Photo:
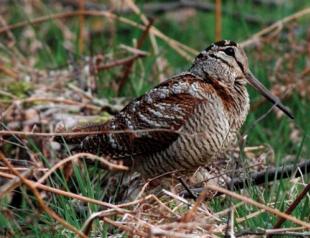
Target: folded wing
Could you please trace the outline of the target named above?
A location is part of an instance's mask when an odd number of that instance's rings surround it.
[[[144,95],[136,99],[129,104],[111,120],[106,123],[103,128],[102,133],[94,136],[88,136],[81,144],[81,150],[104,155],[108,155],[115,159],[125,159],[137,155],[153,153],[167,148],[176,140],[182,131],[182,127],[186,121],[192,114],[195,108],[202,103],[206,103],[206,98],[198,92],[197,87],[211,87],[195,75],[188,73],[174,77],[159,85]]]

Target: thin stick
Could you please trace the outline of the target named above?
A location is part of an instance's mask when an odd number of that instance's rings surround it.
[[[126,65],[125,63],[123,71],[120,77],[119,85],[118,89],[118,93],[120,93],[123,89],[126,83],[130,73],[132,69],[132,67],[134,63],[133,59],[132,61],[129,61]],[[152,27],[153,22],[151,20],[146,27],[142,34],[138,40],[136,47],[138,49],[140,49],[142,46],[149,32],[151,25]]]
[[[222,12],[221,7],[222,5],[221,0],[216,0],[215,11],[215,39],[216,41],[220,41],[222,38],[221,34],[222,30],[221,28],[222,26],[222,19],[221,10]]]
[[[189,196],[189,198],[191,198],[195,200],[197,199],[197,195],[195,195],[185,182],[182,177],[179,177],[178,179],[179,181],[185,189],[187,192]]]
[[[0,62],[0,72],[1,72],[6,75],[14,79],[17,79],[18,77],[17,73],[13,70],[6,67]]]
[[[145,30],[146,26],[137,23],[127,18],[118,16],[110,12],[104,11],[72,11],[69,12],[53,14],[46,16],[39,17],[31,20],[23,21],[10,25],[0,28],[0,34],[7,31],[26,26],[30,24],[39,24],[52,19],[58,19],[74,17],[79,16],[82,14],[86,16],[101,16],[109,18],[113,20],[117,20],[128,25],[135,27],[142,30]],[[164,41],[177,52],[183,57],[189,60],[192,60],[192,57],[187,54],[189,53],[195,55],[199,52],[169,37],[164,34],[153,26],[149,29],[152,33]]]
[[[158,77],[160,82],[164,81],[165,80],[163,74],[162,75],[163,69],[162,59],[160,59],[158,45],[155,37],[153,33],[150,33],[149,36],[150,40],[154,53],[154,54],[156,57],[155,62],[156,60],[155,65],[157,66],[158,72]],[[127,0],[129,7],[130,8],[139,16],[144,24],[145,25],[150,27],[147,27],[150,28],[152,24],[153,26],[153,20],[149,20],[143,13],[140,9],[135,3],[135,2],[131,0]],[[146,31],[148,32],[149,30],[149,29]]]
[[[48,171],[48,169],[46,168],[33,168],[33,171],[44,172]],[[14,168],[18,171],[25,171],[29,170],[29,168],[23,167],[16,167]],[[9,170],[9,171],[11,170],[7,167],[2,167],[1,165],[0,170],[1,171],[5,171]]]
[[[200,194],[196,201],[192,207],[182,218],[182,222],[187,222],[191,221],[196,213],[202,202],[204,202],[205,199],[208,193],[208,191],[209,190],[205,189]]]
[[[291,214],[293,211],[297,206],[310,190],[310,182],[296,198],[294,201],[285,212],[287,214]],[[279,218],[275,225],[274,224],[273,229],[275,229],[280,228],[283,223],[284,223],[286,219],[282,217],[280,218]],[[272,237],[272,235],[270,235],[266,237]]]
[[[132,234],[137,235],[134,233],[136,233],[141,237],[147,237],[147,235],[143,232],[136,229],[133,230],[132,228],[122,224],[116,222],[106,217],[116,214],[109,211],[105,211],[107,210],[103,211],[102,211],[94,213],[85,221],[83,225],[81,230],[86,234],[88,235],[90,233],[92,226],[93,221],[98,218],[100,218],[107,223],[127,232],[128,234]]]
[[[31,190],[36,198],[38,203],[42,210],[44,210],[49,216],[53,218],[61,224],[66,228],[71,231],[78,235],[80,237],[87,238],[87,236],[86,236],[76,228],[70,224],[68,223],[63,219],[56,213],[46,205],[37,189],[36,188],[31,182],[20,174],[3,155],[4,154],[0,153],[0,160],[1,160],[11,169],[12,173],[19,177],[22,182]]]
[[[18,99],[16,96],[11,93],[5,91],[0,89],[0,95],[3,95],[9,97],[13,99]]]
[[[127,130],[106,130],[90,131],[84,132],[86,131],[74,132],[63,132],[51,133],[37,132],[33,132],[13,131],[14,130],[8,131],[0,130],[0,135],[9,135],[30,136],[43,137],[64,136],[75,136],[94,135],[105,134],[109,133],[114,134],[125,134],[149,132],[165,132],[174,133],[182,135],[186,135],[191,136],[198,135],[201,133],[192,134],[194,133],[185,133],[178,131],[174,131],[173,129],[155,128],[150,128],[148,129]],[[167,172],[170,173],[172,172]]]
[[[100,111],[101,109],[101,108],[97,106],[79,102],[67,99],[48,98],[32,97],[24,99],[16,99],[15,98],[14,103],[20,103],[25,104],[23,103],[41,102],[45,102],[60,103],[77,106],[96,111]],[[14,100],[10,100],[9,102],[13,101]]]
[[[118,164],[114,164],[110,162],[102,157],[97,156],[93,154],[87,153],[78,153],[76,154],[68,157],[62,160],[57,163],[48,171],[38,180],[38,183],[42,183],[56,170],[61,167],[65,164],[71,161],[76,160],[82,158],[93,160],[97,160],[101,162],[104,166],[110,170],[128,170],[128,167]]]
[[[39,189],[41,189],[45,191],[50,192],[70,198],[76,199],[81,201],[98,205],[109,208],[116,211],[117,212],[123,214],[129,214],[134,212],[125,209],[123,208],[135,205],[139,203],[142,203],[149,200],[156,200],[154,195],[149,195],[143,198],[130,202],[116,205],[91,198],[62,190],[41,184],[27,179],[26,180],[30,183],[35,187]],[[5,178],[14,179],[15,177],[14,175],[6,173],[0,172],[0,176]]]
[[[113,61],[109,63],[97,66],[96,70],[101,71],[99,70],[104,70],[127,64],[130,62],[132,62],[137,59],[146,56],[141,54],[135,54],[137,55],[130,56],[126,58],[121,59]]]
[[[304,230],[304,227],[287,227],[287,228],[271,229],[267,229],[266,232],[267,234],[275,232],[280,232],[293,231]]]
[[[129,227],[120,223],[118,223],[106,217],[102,217],[103,221],[116,227],[122,230],[123,230],[129,234],[135,235],[139,235],[141,237],[148,237],[148,235],[144,232],[137,229],[133,229],[132,227]]]
[[[296,164],[289,164],[279,168],[272,168],[265,170],[267,171],[258,172],[250,174],[248,179],[244,178],[236,177],[232,178],[231,182],[230,183],[233,188],[233,189],[238,190],[245,188],[251,185],[259,185],[264,183],[267,181],[271,181],[288,178],[292,176],[297,177],[302,175],[302,173],[309,173],[310,171],[310,160],[306,160],[306,161],[300,163],[295,165]],[[198,193],[202,192],[203,188],[198,188],[194,189],[190,189],[195,193]],[[187,192],[183,192],[185,193],[181,193],[186,197],[190,196]],[[219,192],[216,196],[221,195]],[[297,171],[296,173],[296,169],[298,169]]]
[[[22,183],[21,179],[17,176],[16,176],[8,182],[1,186],[0,189],[0,198],[4,196],[6,194],[18,187],[22,184]],[[32,174],[33,169],[27,169],[27,170],[21,173],[21,174],[23,177],[27,177]]]
[[[180,201],[180,202],[185,204],[191,207],[193,206],[193,204],[189,202],[185,199],[171,192],[164,189],[163,188],[162,192],[176,200]],[[218,221],[222,221],[220,219],[212,214],[207,210],[204,209],[200,207],[198,207],[198,211],[205,213],[206,215],[211,217]]]
[[[230,191],[226,189],[215,185],[207,184],[204,191],[208,189],[222,193],[227,195],[233,198],[243,201],[243,202],[257,207],[264,210],[277,216],[285,219],[290,221],[294,223],[302,226],[310,230],[310,224],[306,222],[300,220],[292,216],[279,211],[279,210],[272,208],[269,207],[263,204],[257,202],[249,198]]]
[[[310,7],[308,7],[291,15],[284,18],[267,27],[253,35],[248,39],[240,43],[241,46],[245,48],[246,47],[248,47],[256,43],[261,41],[262,37],[263,38],[270,33],[275,32],[273,31],[278,31],[282,30],[285,25],[290,22],[298,19],[309,14],[310,14]]]
[[[244,217],[236,218],[236,222],[239,223],[241,223],[245,221],[249,221],[248,220],[253,218],[259,215],[265,211],[263,210],[259,210],[257,211],[256,211],[245,216]]]
[[[79,17],[79,54],[81,55],[83,54],[84,46],[84,14],[80,14]],[[82,12],[84,11],[84,0],[79,0],[79,11]]]
[[[32,185],[33,187],[44,190],[45,191],[54,193],[60,195],[70,198],[73,198],[81,201],[98,205],[109,208],[111,208],[122,214],[129,213],[131,212],[128,210],[123,209],[119,208],[123,206],[119,205],[115,205],[108,203],[104,202],[94,199],[81,195],[76,194],[71,192],[69,192],[59,189],[48,186],[26,179],[28,183]],[[0,172],[0,176],[7,178],[13,179],[15,176],[11,174]]]

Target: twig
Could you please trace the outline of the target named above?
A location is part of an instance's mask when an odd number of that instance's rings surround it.
[[[221,22],[222,18],[221,14],[223,13],[221,13],[222,9],[221,11],[222,4],[221,0],[216,0],[215,11],[215,40],[218,41],[222,39],[221,34],[221,24],[222,24]]]
[[[91,198],[81,195],[55,188],[45,185],[26,179],[29,184],[38,189],[64,196],[69,198],[73,198],[84,202],[90,203],[113,209],[121,214],[130,213],[130,211],[128,210],[123,209],[121,205],[115,205],[105,202],[104,202]],[[3,177],[11,179],[15,178],[15,176],[11,174],[0,172],[0,176]],[[140,199],[138,202],[141,201]]]
[[[247,181],[241,178],[233,178],[231,182],[234,188],[237,189],[242,189],[246,186],[253,185],[253,184],[258,185],[265,183],[267,181],[271,181],[288,178],[294,175],[294,177],[298,177],[302,175],[302,173],[309,173],[310,171],[310,160],[308,160],[297,164],[292,164],[286,165],[281,168],[277,168],[267,169],[267,171],[264,171],[250,175],[250,179]]]
[[[200,194],[196,201],[192,207],[182,218],[182,222],[188,222],[192,220],[197,211],[201,204],[205,199],[208,193],[208,190],[206,189],[204,189]]]
[[[258,185],[260,185],[266,182],[271,181],[288,178],[294,175],[294,177],[298,177],[302,175],[302,173],[310,173],[310,160],[308,160],[295,165],[293,164],[286,165],[281,168],[274,168],[268,169],[265,171],[250,174],[248,179],[246,178],[241,178],[237,177],[232,179],[230,183],[233,189],[235,190],[239,190],[245,188],[249,186]],[[196,194],[202,192],[203,190],[202,188],[198,188],[196,189],[192,189],[190,190]],[[186,197],[190,195],[185,192],[181,193]],[[215,195],[217,196],[221,195],[220,193]]]
[[[115,164],[112,163],[102,157],[97,156],[93,154],[87,153],[78,153],[76,154],[68,157],[60,161],[53,166],[49,171],[45,172],[43,176],[38,180],[38,183],[42,183],[56,170],[60,167],[69,162],[75,160],[82,158],[93,160],[97,160],[101,162],[107,169],[112,170],[128,170],[128,168],[126,166]]]
[[[261,42],[261,40],[269,34],[275,32],[273,31],[278,31],[282,30],[285,25],[290,22],[294,20],[296,20],[306,15],[310,14],[310,7],[308,7],[291,15],[284,18],[267,27],[255,34],[245,41],[241,42],[240,45],[245,48]]]
[[[133,229],[127,226],[116,222],[106,217],[108,215],[112,215],[111,214],[107,214],[107,211],[100,211],[102,212],[98,212],[94,213],[85,221],[81,230],[86,234],[88,234],[90,233],[92,224],[95,219],[99,218],[103,220],[103,221],[120,229],[121,230],[123,230],[129,234],[138,235],[141,237],[147,237],[147,234],[144,232],[137,229]]]
[[[0,198],[4,196],[6,194],[18,187],[22,184],[22,183],[21,179],[17,176],[15,178],[11,179],[11,180],[0,187]],[[33,170],[31,168],[21,173],[21,176],[26,177],[30,176],[31,175]]]
[[[6,67],[0,62],[0,72],[1,72],[6,75],[14,79],[17,79],[18,78],[18,74],[13,70]]]
[[[242,236],[248,237],[252,235],[261,237],[262,236],[271,235],[283,237],[283,236],[288,237],[308,237],[310,234],[309,232],[297,232],[295,231],[304,230],[304,227],[292,227],[290,228],[274,229],[270,229],[259,231],[261,230],[255,231],[248,230],[239,232],[236,235],[236,237],[244,237]]]
[[[260,210],[256,211],[245,216],[244,217],[236,218],[236,222],[239,223],[241,223],[245,221],[249,221],[248,220],[257,216],[264,212],[264,210]]]
[[[186,234],[173,231],[164,230],[158,227],[152,227],[150,233],[150,237],[156,236],[157,237],[163,237],[180,238],[198,238],[201,236],[192,234]]]
[[[158,70],[158,77],[160,82],[161,82],[165,80],[163,74],[162,75],[163,70],[163,66],[162,59],[160,59],[159,50],[157,42],[155,37],[153,33],[151,31],[149,35],[150,40],[154,53],[155,57],[156,56],[155,60],[155,64]],[[144,24],[144,25],[149,26],[153,25],[153,19],[149,20],[147,16],[145,15],[144,14],[133,0],[127,0],[128,5],[131,10],[140,17],[140,18]]]
[[[103,220],[104,221],[107,223],[108,223],[118,228],[127,232],[128,234],[137,235],[137,234],[142,237],[148,237],[146,233],[137,229],[133,229],[130,227],[128,227],[119,223],[116,222],[106,217],[104,217]]]
[[[32,97],[25,99],[21,99],[9,100],[16,104],[17,103],[22,104],[26,103],[39,102],[44,102],[57,103],[61,103],[69,105],[74,105],[88,109],[98,111],[102,110],[101,109],[101,108],[97,106],[79,102],[68,99],[47,98]]]
[[[125,65],[136,60],[136,59],[146,56],[141,54],[135,54],[137,55],[130,56],[126,58],[117,60],[111,62],[106,64],[100,65],[97,66],[96,70],[101,71],[99,70],[104,70],[119,66]]]
[[[306,222],[300,220],[292,216],[279,211],[279,210],[272,208],[260,203],[253,200],[249,198],[220,187],[215,185],[207,184],[204,189],[203,194],[204,194],[207,189],[211,189],[211,190],[219,192],[227,195],[233,198],[243,201],[243,202],[254,206],[264,210],[279,217],[284,218],[294,223],[302,226],[310,230],[310,224]]]
[[[235,221],[234,217],[234,213],[235,211],[233,207],[232,202],[231,204],[229,213],[229,217],[228,221],[229,221],[227,224],[227,228],[225,232],[225,237],[235,237],[235,233],[234,228],[235,227],[234,222]]]
[[[136,197],[136,199],[137,199],[141,198],[143,194],[147,188],[149,186],[150,182],[146,182],[142,187],[140,191]]]
[[[45,172],[49,169],[45,168],[34,168],[31,170],[36,171]],[[18,171],[24,171],[24,172],[28,170],[29,170],[29,168],[21,167],[16,167],[14,168]],[[0,167],[0,171],[6,171],[11,170],[7,167]]]
[[[202,12],[214,12],[215,8],[214,4],[208,2],[196,0],[180,0],[178,1],[154,2],[147,3],[141,4],[140,8],[147,16],[152,16],[172,11],[176,11],[182,9],[192,8]],[[268,24],[269,22],[264,21],[264,19],[258,16],[240,14],[239,12],[234,12],[227,9],[223,9],[223,13],[234,17],[239,18],[245,19],[248,23],[257,24]],[[107,11],[108,9],[107,5],[91,2],[86,2],[84,7],[88,10],[94,10]],[[132,9],[129,8],[117,10],[114,12],[122,14],[131,13]],[[72,6],[78,7],[76,0],[66,0],[63,4],[69,4]]]
[[[79,54],[81,55],[83,54],[84,44],[84,16],[85,15],[81,14],[79,16]],[[79,11],[82,12],[84,11],[84,0],[79,0]]]
[[[287,214],[291,214],[293,211],[297,206],[310,190],[310,182],[296,198],[293,202],[285,212]],[[272,227],[275,229],[279,228],[284,223],[286,219],[281,217],[282,218],[279,218],[275,225]],[[267,236],[267,237],[271,238],[273,236],[271,235]]]
[[[7,31],[26,26],[30,24],[39,24],[52,19],[58,19],[74,17],[79,16],[82,14],[86,16],[101,16],[109,18],[113,20],[117,20],[130,26],[135,27],[142,30],[146,30],[146,26],[137,23],[127,18],[118,16],[110,12],[104,11],[73,11],[71,12],[59,13],[46,16],[39,17],[31,20],[23,21],[7,26],[0,28],[0,34]],[[164,34],[153,26],[149,29],[152,33],[164,41],[184,58],[192,61],[192,56],[187,54],[191,54],[195,55],[199,52],[169,37]]]
[[[98,200],[81,195],[55,188],[45,185],[26,179],[27,181],[35,187],[42,190],[64,196],[70,198],[76,199],[81,201],[98,205],[109,208],[121,214],[128,214],[133,213],[132,211],[124,209],[124,207],[127,207],[135,205],[139,203],[142,203],[149,200],[154,200],[159,201],[158,199],[156,200],[154,195],[149,195],[143,198],[130,202],[116,205]],[[0,176],[3,177],[10,179],[14,179],[15,177],[14,175],[7,173],[0,172]],[[173,214],[175,214],[169,209],[167,210]],[[167,208],[166,206],[163,207]]]
[[[13,99],[17,99],[17,97],[11,93],[9,92],[4,91],[0,89],[0,95],[3,95],[9,97]]]
[[[184,178],[179,177],[178,179],[179,181],[188,193],[190,198],[194,199],[195,200],[198,198],[190,189],[183,179]]]
[[[61,224],[66,228],[71,231],[78,235],[80,237],[87,238],[85,235],[76,228],[70,224],[68,223],[63,219],[56,213],[46,205],[37,189],[36,188],[31,182],[20,174],[2,154],[1,152],[0,154],[0,160],[1,160],[11,169],[12,173],[19,177],[22,183],[23,183],[32,191],[36,198],[39,205],[49,216],[53,218]]]
[[[172,210],[166,205],[156,196],[152,194],[150,194],[149,197],[151,197],[153,199],[163,208],[175,217],[179,218],[178,217],[178,215],[177,215],[172,211],[174,210]]]
[[[11,47],[15,45],[16,44],[16,40],[13,33],[12,32],[8,30],[7,32],[6,32],[10,42],[9,45],[9,47]],[[6,26],[7,26],[7,22],[2,15],[1,17],[0,15],[0,21],[1,25]]]
[[[162,192],[167,195],[171,197],[176,200],[180,201],[180,202],[192,207],[193,204],[189,202],[185,199],[171,192],[164,189],[163,188]],[[198,211],[199,211],[204,213],[208,215],[209,216],[210,216],[215,220],[220,221],[220,219],[216,216],[212,214],[207,210],[204,209],[200,207],[199,206]]]
[[[133,64],[134,64],[134,60],[130,60],[132,61],[128,61],[128,63],[124,64],[124,68],[122,73],[120,77],[119,77],[120,79],[118,88],[118,92],[121,92],[126,83],[132,68]],[[153,21],[150,21],[146,27],[142,34],[138,40],[136,47],[138,49],[140,49],[142,46],[153,23]]]
[[[148,129],[126,130],[103,130],[89,131],[67,132],[48,133],[40,132],[30,132],[16,131],[10,130],[4,131],[6,130],[0,130],[0,135],[15,135],[24,136],[43,137],[47,137],[62,136],[66,137],[67,136],[73,136],[71,137],[78,136],[93,135],[108,134],[106,133],[113,134],[130,134],[134,133],[155,132],[160,132],[175,133],[181,135],[186,135],[192,137],[198,135],[203,134],[203,132],[199,133],[190,133],[178,131],[172,130],[174,129],[156,128],[150,128]],[[169,174],[174,172],[176,171],[171,171],[166,173]],[[158,176],[162,178],[163,175]]]

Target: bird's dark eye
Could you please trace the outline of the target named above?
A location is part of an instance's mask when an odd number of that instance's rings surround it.
[[[231,47],[227,48],[223,51],[228,55],[231,56],[233,56],[235,55],[234,49]]]

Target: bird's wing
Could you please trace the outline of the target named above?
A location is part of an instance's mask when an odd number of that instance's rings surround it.
[[[144,95],[131,102],[118,114],[113,119],[106,123],[104,129],[106,133],[99,135],[87,137],[82,143],[82,150],[90,152],[109,155],[117,159],[138,155],[151,153],[165,149],[175,141],[179,135],[179,131],[191,115],[196,107],[207,100],[199,91],[200,86],[208,91],[213,89],[210,85],[206,83],[200,78],[190,73],[180,75],[176,76],[162,83]]]

